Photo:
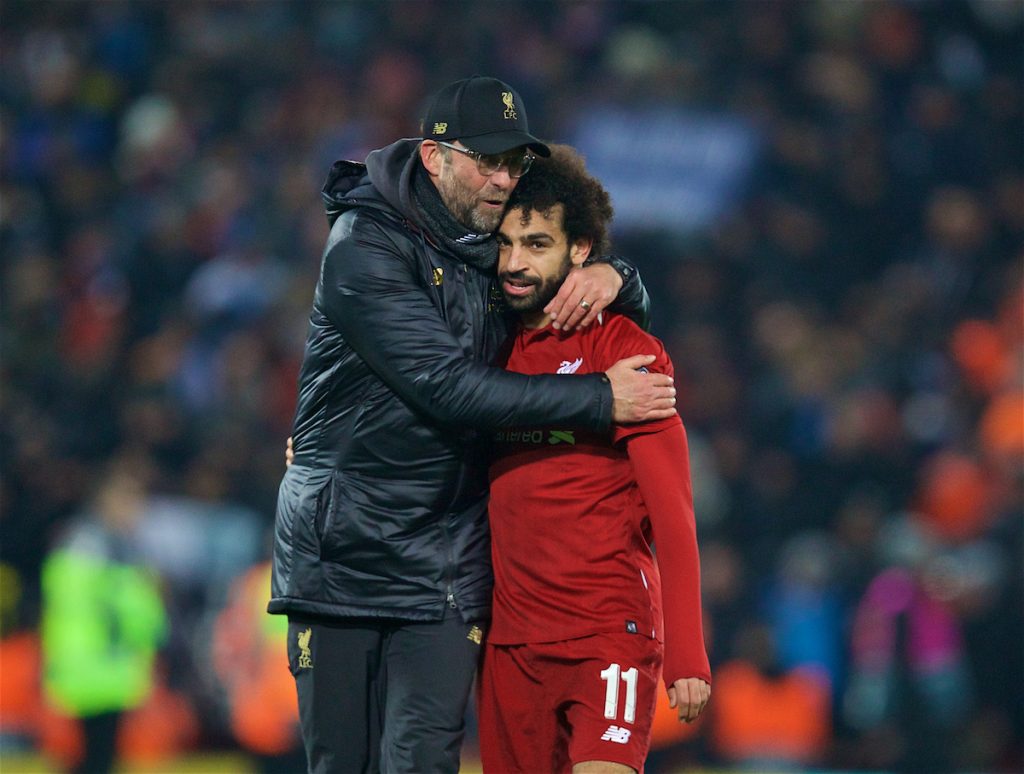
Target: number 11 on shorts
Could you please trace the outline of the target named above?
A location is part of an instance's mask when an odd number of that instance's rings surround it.
[[[600,672],[601,679],[606,682],[605,708],[604,715],[606,719],[616,719],[618,712],[619,687],[620,678],[625,684],[625,703],[623,717],[624,722],[633,723],[635,719],[638,670],[634,667],[622,672],[620,664],[613,663]]]

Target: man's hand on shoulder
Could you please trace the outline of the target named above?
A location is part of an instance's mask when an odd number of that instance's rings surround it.
[[[657,358],[653,355],[637,355],[619,361],[605,372],[612,386],[613,400],[612,421],[621,424],[667,419],[676,414],[674,380],[670,375],[647,372],[645,368]]]
[[[553,319],[552,326],[556,329],[564,329],[570,332],[575,326],[585,327],[597,319],[598,314],[616,298],[623,284],[623,279],[616,269],[609,263],[598,262],[587,266],[572,269],[562,284],[557,294],[543,310]]]
[[[711,686],[700,678],[680,678],[667,688],[670,707],[677,709],[679,721],[689,723],[693,722],[703,711],[710,697],[711,691]]]

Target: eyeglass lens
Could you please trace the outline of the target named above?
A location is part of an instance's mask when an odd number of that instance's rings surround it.
[[[532,157],[529,153],[500,155],[494,154],[482,154],[477,157],[478,169],[482,175],[490,175],[495,173],[503,166],[507,169],[510,177],[517,178],[526,173],[532,164]]]
[[[506,168],[510,177],[515,178],[522,177],[531,167],[534,157],[531,153],[484,154],[468,149],[464,149],[447,142],[439,142],[439,144],[475,159],[479,173],[485,176],[493,175],[502,167]]]

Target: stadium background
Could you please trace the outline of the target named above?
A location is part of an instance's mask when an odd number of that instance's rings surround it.
[[[170,624],[152,700],[129,716],[121,737],[123,769],[255,771],[291,743],[274,712],[239,722],[236,705],[279,706],[238,692],[262,673],[267,639],[278,642],[258,608],[307,312],[326,228],[317,192],[331,162],[415,133],[422,97],[449,80],[480,72],[502,77],[522,92],[535,134],[579,145],[614,195],[616,249],[637,262],[653,297],[654,326],[676,362],[681,412],[691,436],[709,646],[717,678],[709,713],[693,730],[659,725],[648,771],[761,770],[1020,771],[1024,733],[1022,554],[1024,155],[1022,151],[1022,5],[1014,0],[959,2],[193,2],[4,2],[0,6],[2,315],[0,752],[4,770],[60,770],[79,750],[76,724],[47,707],[39,692],[40,569],[47,553],[118,465],[140,489],[139,551],[163,582]],[[476,765],[471,731],[464,764]]]

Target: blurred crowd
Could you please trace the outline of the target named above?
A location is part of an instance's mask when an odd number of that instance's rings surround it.
[[[1019,771],[1024,763],[1024,126],[1024,10],[1017,0],[912,1],[414,2],[62,2],[5,0],[0,8],[0,296],[2,300],[0,540],[0,755],[40,751],[63,767],[83,761],[86,734],[106,734],[95,717],[117,717],[116,752],[124,760],[159,760],[184,753],[242,750],[263,771],[294,771],[294,705],[278,619],[263,615],[269,540],[309,306],[327,226],[317,194],[331,162],[416,133],[423,97],[446,82],[477,72],[499,76],[521,90],[536,134],[561,142],[597,107],[684,107],[742,119],[760,138],[756,164],[735,204],[703,229],[615,230],[616,251],[635,261],[653,298],[654,332],[665,341],[676,367],[681,413],[690,435],[708,637],[716,683],[708,714],[693,728],[657,722],[649,771],[738,766],[758,770]],[[117,695],[61,678],[114,648],[142,677]],[[110,643],[89,627],[86,613],[113,621]]]

